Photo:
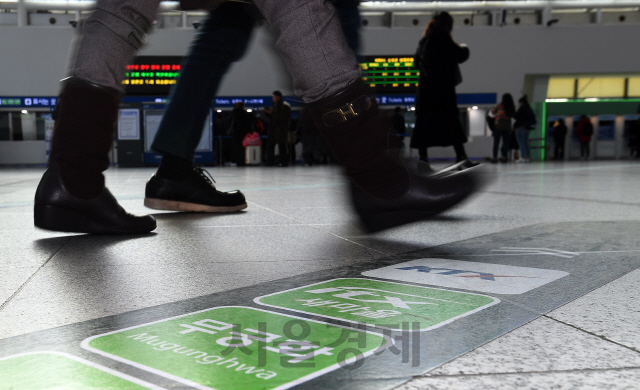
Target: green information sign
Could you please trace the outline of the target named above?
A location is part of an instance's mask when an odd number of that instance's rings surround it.
[[[0,390],[18,389],[41,390],[59,389],[70,390],[105,389],[139,390],[146,389],[163,390],[160,387],[71,355],[54,352],[39,352],[11,356],[4,358],[0,358]]]
[[[245,307],[218,307],[92,337],[83,341],[82,347],[91,351],[199,389],[285,389],[341,367],[351,369],[359,367],[363,362],[363,358],[390,345],[387,337],[350,328],[340,327],[306,319]]]
[[[335,279],[256,298],[255,302],[259,304],[353,322],[374,325],[381,328],[400,329],[407,331],[423,331],[430,330],[499,303],[499,299],[483,295],[431,288],[366,279]]]

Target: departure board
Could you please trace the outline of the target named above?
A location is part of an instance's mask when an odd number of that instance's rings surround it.
[[[419,79],[419,70],[414,67],[414,58],[411,56],[363,56],[364,62],[360,63],[363,81],[371,86],[377,93],[416,93]]]
[[[122,82],[125,88],[126,94],[133,95],[155,95],[159,96],[168,95],[171,87],[176,83],[180,72],[181,64],[183,57],[179,56],[138,56],[132,64],[127,65],[126,70],[125,77]]]

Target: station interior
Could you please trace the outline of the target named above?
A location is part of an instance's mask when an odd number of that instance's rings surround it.
[[[318,155],[312,166],[303,159],[303,142],[293,144],[294,158],[287,167],[266,166],[263,147],[240,157],[229,151],[228,116],[239,101],[254,115],[273,105],[272,91],[281,90],[296,122],[304,106],[297,97],[267,22],[257,24],[245,55],[228,70],[211,105],[194,162],[211,174],[219,191],[242,190],[249,207],[234,213],[195,213],[152,210],[144,206],[145,186],[163,156],[150,148],[189,45],[208,12],[179,10],[177,2],[163,2],[146,44],[128,68],[105,179],[107,186],[127,212],[154,215],[158,228],[149,234],[116,236],[53,232],[34,227],[34,194],[48,163],[55,122],[53,115],[73,39],[96,2],[80,0],[41,2],[19,0],[0,2],[0,238],[0,389],[517,389],[635,389],[640,381],[640,196],[640,145],[634,141],[640,122],[640,56],[640,4],[636,1],[448,1],[360,2],[361,53],[357,53],[365,82],[370,81],[380,108],[392,116],[399,106],[406,125],[404,133],[394,133],[406,161],[418,160],[418,151],[409,147],[415,122],[417,75],[412,62],[424,28],[436,12],[449,11],[454,19],[453,40],[468,45],[471,58],[460,66],[462,81],[456,88],[461,123],[467,135],[466,151],[487,184],[463,203],[428,220],[367,234],[350,204],[348,182],[341,167],[329,156]],[[530,134],[531,162],[518,164],[518,148],[510,150],[508,162],[492,163],[493,136],[486,117],[505,93],[528,97],[538,122]],[[453,147],[429,148],[430,165],[438,170],[456,163]],[[588,159],[583,157],[575,127],[584,115],[594,127]],[[568,126],[564,155],[556,155],[554,129],[560,119]],[[145,77],[144,69],[158,71]]]

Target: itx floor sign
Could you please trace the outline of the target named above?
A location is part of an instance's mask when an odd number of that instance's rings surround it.
[[[270,282],[0,340],[0,390],[11,388],[44,389],[64,388],[129,389],[269,389],[286,388],[358,390],[391,388],[441,365],[640,267],[640,221],[541,224],[394,256]]]

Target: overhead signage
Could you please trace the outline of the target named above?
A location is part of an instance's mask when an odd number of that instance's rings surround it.
[[[362,80],[367,84],[378,92],[390,93],[397,92],[414,92],[417,88],[419,80],[419,69],[414,66],[414,56],[364,56],[363,61],[359,64],[362,71]]]
[[[56,97],[35,97],[32,96],[28,97],[0,97],[0,108],[52,108],[56,105],[58,98]]]
[[[98,389],[122,389],[133,390],[144,389],[163,390],[162,388],[147,382],[68,354],[57,352],[37,352],[10,356],[5,358],[0,358],[0,389],[56,389],[75,390]]]
[[[259,297],[254,300],[257,304],[311,314],[352,322],[370,325],[385,329],[403,329],[403,324],[409,323],[416,324],[410,331],[424,331],[433,329],[501,302],[499,299],[482,295],[415,286],[367,279],[335,279]]]
[[[81,343],[83,348],[116,360],[199,389],[286,389],[341,367],[356,368],[362,364],[365,357],[390,344],[387,337],[377,334],[247,307],[218,307],[141,325],[88,338]]]
[[[385,267],[370,271],[363,272],[362,275],[372,277],[422,284],[500,294],[522,294],[568,275],[569,273],[562,271],[494,264],[435,258],[424,258]]]
[[[237,103],[244,103],[248,107],[254,107],[273,106],[273,101],[272,96],[259,96],[255,97],[215,97],[213,101],[213,107],[233,107]],[[285,98],[288,102],[290,100]]]
[[[168,95],[172,86],[177,82],[181,69],[182,56],[139,56],[134,59],[133,63],[126,65],[126,70],[122,82],[123,87],[128,95]]]

